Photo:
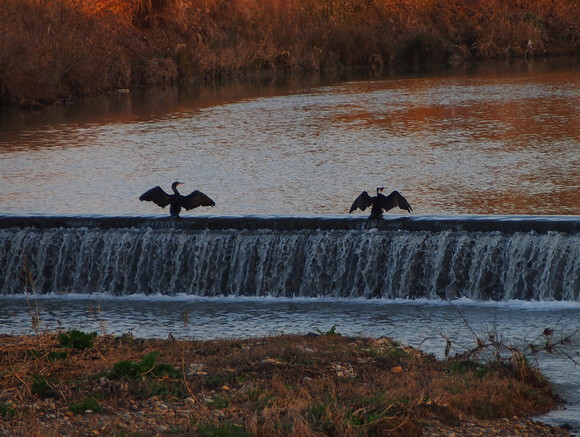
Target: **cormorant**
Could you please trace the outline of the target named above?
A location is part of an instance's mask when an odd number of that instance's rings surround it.
[[[379,217],[383,214],[383,210],[387,211],[397,206],[402,209],[412,213],[412,208],[406,199],[397,191],[393,191],[387,196],[380,193],[384,190],[384,187],[377,187],[377,195],[373,197],[370,196],[367,191],[363,191],[355,200],[350,209],[349,213],[351,213],[358,208],[363,211],[368,207],[372,205],[371,213],[371,217]]]
[[[183,184],[180,182],[173,182],[171,186],[174,194],[167,194],[159,185],[143,193],[139,198],[140,201],[151,201],[163,208],[169,204],[171,217],[178,217],[182,207],[188,210],[201,206],[215,206],[215,202],[205,194],[197,190],[194,191],[188,195],[184,196],[179,193],[176,186]]]

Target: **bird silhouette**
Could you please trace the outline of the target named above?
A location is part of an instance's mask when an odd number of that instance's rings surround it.
[[[397,206],[401,209],[408,211],[411,214],[413,210],[407,200],[396,190],[392,192],[387,196],[386,196],[381,193],[384,189],[384,187],[377,187],[377,196],[370,196],[367,191],[364,191],[356,198],[351,207],[349,213],[351,213],[357,209],[364,211],[370,206],[372,206],[371,213],[371,217],[382,217],[383,211],[387,211]]]
[[[144,193],[139,198],[140,201],[150,201],[163,208],[170,204],[170,211],[171,217],[178,218],[182,208],[186,210],[190,210],[199,206],[215,206],[215,202],[205,194],[197,190],[194,191],[188,195],[181,195],[177,189],[177,186],[183,184],[180,182],[173,182],[171,186],[174,194],[168,194],[159,186],[150,189]]]

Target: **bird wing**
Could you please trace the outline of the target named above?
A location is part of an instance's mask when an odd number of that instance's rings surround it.
[[[190,210],[199,206],[211,206],[211,207],[215,206],[215,202],[205,194],[197,190],[196,190],[186,196],[183,196],[183,200],[182,205],[186,210]]]
[[[159,186],[155,186],[157,187],[152,188],[141,195],[139,198],[140,201],[151,201],[163,208],[170,203],[170,196]]]
[[[364,211],[365,209],[373,204],[373,198],[369,195],[367,191],[363,191],[355,200],[352,205],[350,209],[349,213],[351,213],[358,208]]]
[[[412,209],[410,205],[406,199],[397,191],[392,191],[387,197],[379,193],[378,195],[379,205],[386,211],[387,211],[397,206],[401,209],[406,210],[410,213],[412,213]]]

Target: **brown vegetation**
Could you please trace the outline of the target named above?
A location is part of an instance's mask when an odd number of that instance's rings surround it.
[[[397,63],[438,62],[497,57],[577,54],[580,47],[580,7],[577,0],[522,0],[506,2],[502,0],[203,0],[196,1],[179,0],[0,0],[0,104],[60,99],[73,95],[97,93],[138,86],[169,84],[185,80],[205,81],[259,74],[314,72],[362,66],[378,70]]]
[[[167,435],[292,436],[444,435],[453,430],[479,430],[480,435],[502,435],[507,426],[509,435],[567,435],[566,431],[513,418],[546,411],[558,404],[548,382],[523,360],[483,364],[463,358],[441,361],[387,339],[343,338],[332,329],[326,335],[282,336],[256,339],[203,341],[181,340],[142,340],[131,337],[89,336],[83,333],[49,334],[22,337],[0,336],[0,434],[8,436],[80,436],[89,435],[140,436]]]

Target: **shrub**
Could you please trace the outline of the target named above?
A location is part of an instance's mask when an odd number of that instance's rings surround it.
[[[116,89],[158,84],[163,85],[186,79],[210,81],[241,77],[254,70],[262,75],[279,72],[315,72],[346,67],[369,66],[380,70],[392,63],[446,62],[455,52],[465,59],[523,56],[529,40],[533,41],[534,55],[577,54],[579,44],[577,19],[579,10],[577,1],[527,0],[508,2],[497,0],[480,1],[444,0],[413,1],[409,0],[309,0],[275,0],[241,1],[207,0],[200,2],[188,2],[184,0],[1,0],[0,8],[0,104],[59,99],[73,95],[100,93]]]

